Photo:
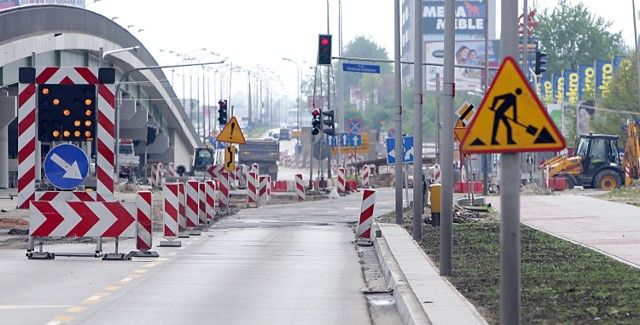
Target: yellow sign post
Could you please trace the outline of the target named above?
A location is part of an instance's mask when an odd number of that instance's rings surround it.
[[[246,144],[246,140],[240,127],[235,116],[233,116],[218,135],[215,141],[224,142],[242,144]]]
[[[557,151],[565,148],[565,141],[532,89],[515,62],[510,56],[505,58],[488,92],[485,96],[468,129],[461,144],[462,152],[467,153],[497,153],[543,151]]]

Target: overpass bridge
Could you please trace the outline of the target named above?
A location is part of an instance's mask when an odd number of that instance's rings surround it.
[[[17,116],[18,72],[19,67],[44,67],[49,66],[70,67],[74,66],[91,67],[114,67],[116,72],[116,82],[120,81],[121,101],[119,105],[119,138],[133,138],[137,153],[149,158],[142,157],[141,164],[158,162],[189,166],[194,148],[204,146],[162,69],[139,69],[160,66],[140,41],[127,30],[110,19],[92,11],[77,7],[57,5],[32,5],[0,10],[0,19],[3,23],[0,32],[0,188],[16,187],[15,179],[9,177],[17,174],[18,139]],[[42,147],[45,151],[52,144],[42,142]],[[136,51],[124,50],[137,47]],[[39,167],[36,176],[40,180]]]

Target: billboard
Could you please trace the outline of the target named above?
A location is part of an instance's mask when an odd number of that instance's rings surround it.
[[[486,27],[484,23],[486,18],[487,0],[455,0],[455,31],[456,37],[463,34],[465,39],[475,36],[484,38]],[[444,12],[445,0],[427,0],[423,2],[423,34],[428,35],[444,35]]]
[[[482,89],[484,79],[483,75],[485,60],[488,60],[490,66],[499,66],[499,41],[496,40],[488,42],[489,46],[488,51],[485,48],[485,40],[458,40],[455,42],[456,54],[456,64],[467,65],[477,65],[479,69],[455,67],[455,78],[456,90],[471,91],[478,89]],[[425,63],[443,64],[444,60],[444,41],[436,41],[434,42],[426,42],[425,49]],[[426,90],[435,90],[436,75],[438,72],[442,78],[443,70],[442,66],[427,66],[427,70],[425,78],[427,83]]]

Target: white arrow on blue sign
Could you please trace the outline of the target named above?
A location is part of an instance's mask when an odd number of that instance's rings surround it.
[[[81,184],[87,176],[89,169],[89,160],[85,152],[75,145],[67,144],[61,144],[49,151],[44,161],[44,171],[47,178],[54,186],[60,189],[71,189]]]
[[[413,136],[406,136],[402,138],[402,163],[411,163],[414,161],[414,157],[413,152],[414,154]],[[397,156],[395,148],[395,138],[386,138],[387,156],[387,165],[396,164],[396,156]]]
[[[334,136],[327,135],[325,142],[331,146],[338,146],[338,141],[341,146],[349,147],[350,146],[362,146],[362,135],[360,134],[343,133],[339,133]]]

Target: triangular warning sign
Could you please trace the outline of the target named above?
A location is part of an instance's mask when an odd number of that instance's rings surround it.
[[[461,142],[465,135],[467,131],[467,127],[466,127],[464,122],[460,119],[458,119],[454,128],[454,137],[456,141]]]
[[[217,137],[215,141],[224,142],[242,144],[247,144],[244,136],[235,116],[228,121],[228,122]]]
[[[461,150],[466,153],[497,153],[543,151],[559,151],[566,147],[564,139],[550,118],[546,110],[511,57],[505,57],[503,62],[488,92],[485,96],[461,143]]]

